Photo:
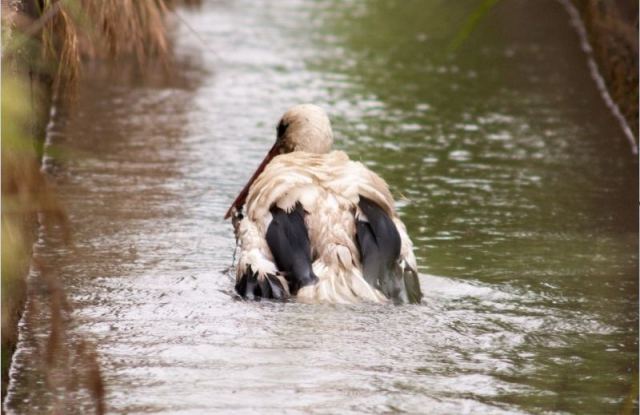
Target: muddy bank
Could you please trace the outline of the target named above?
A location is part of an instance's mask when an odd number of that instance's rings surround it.
[[[638,2],[631,0],[593,0],[581,1],[573,0],[575,5],[579,11],[585,24],[598,66],[613,99],[620,109],[637,139],[638,131]]]

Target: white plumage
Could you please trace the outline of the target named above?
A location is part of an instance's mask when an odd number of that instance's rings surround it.
[[[257,274],[258,283],[269,275],[275,276],[289,294],[286,276],[279,270],[266,238],[272,219],[271,208],[276,207],[288,213],[300,205],[304,211],[304,224],[308,233],[312,270],[319,281],[303,287],[297,292],[297,300],[310,302],[349,303],[361,301],[386,302],[388,298],[364,278],[361,254],[357,239],[356,221],[366,222],[369,220],[359,207],[361,197],[367,198],[381,208],[394,224],[400,237],[400,253],[396,263],[403,273],[406,269],[414,273],[417,268],[411,242],[405,228],[395,211],[393,198],[384,180],[360,163],[352,161],[343,151],[330,151],[332,135],[326,114],[317,107],[309,104],[295,107],[286,113],[279,127],[279,137],[272,153],[277,154],[284,148],[287,153],[276,155],[266,161],[248,185],[245,197],[239,197],[230,210],[239,208],[244,203],[244,218],[236,222],[236,233],[240,248],[237,276],[239,282],[249,271]],[[305,149],[317,150],[311,153]]]

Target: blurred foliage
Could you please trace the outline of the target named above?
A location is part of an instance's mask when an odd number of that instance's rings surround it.
[[[453,52],[458,50],[463,43],[467,40],[479,22],[480,22],[499,0],[483,0],[468,17],[466,21],[450,43],[448,49]]]
[[[24,305],[26,290],[26,277],[30,264],[31,250],[37,222],[37,214],[41,213],[54,218],[62,223],[66,222],[65,216],[44,176],[40,170],[36,148],[30,135],[29,117],[32,113],[29,102],[29,85],[24,78],[15,74],[10,76],[3,74],[2,81],[2,115],[1,119],[2,139],[2,256],[2,351],[3,395],[5,390],[6,375],[10,361],[9,357],[13,350],[17,337],[16,327]],[[33,96],[37,96],[39,91],[32,91]]]

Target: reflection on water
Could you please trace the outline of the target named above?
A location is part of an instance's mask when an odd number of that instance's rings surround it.
[[[624,138],[598,96],[565,13],[555,2],[502,1],[489,13],[456,53],[444,52],[477,1],[322,1],[215,1],[197,12],[181,13],[209,44],[205,46],[183,27],[177,32],[177,60],[185,61],[186,85],[124,85],[97,79],[82,88],[77,113],[57,140],[80,156],[63,163],[54,176],[75,228],[73,249],[48,236],[37,252],[64,280],[75,308],[74,331],[95,338],[106,383],[108,409],[114,413],[162,412],[167,413],[381,413],[522,413],[533,412],[612,413],[620,409],[629,394],[637,362],[637,171]],[[332,113],[338,146],[376,170],[391,183],[419,255],[425,298],[421,306],[313,306],[290,303],[249,303],[233,300],[230,272],[234,244],[230,225],[222,221],[223,212],[274,139],[276,121],[288,106],[302,102],[316,102]],[[41,311],[26,314],[8,404],[19,413],[38,413],[50,404],[36,363],[43,329]]]

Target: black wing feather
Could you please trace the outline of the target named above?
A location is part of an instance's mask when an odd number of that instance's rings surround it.
[[[401,242],[400,236],[396,226],[386,212],[370,199],[360,196],[359,207],[369,221],[356,221],[356,236],[360,252],[363,269],[363,274],[368,283],[379,290],[396,303],[418,303],[422,296],[416,271],[408,269],[402,270],[398,262],[400,254]]]
[[[293,295],[302,287],[318,281],[312,269],[311,251],[309,238],[304,219],[305,212],[301,205],[297,204],[295,209],[288,213],[275,206],[271,208],[272,220],[267,230],[266,239],[279,271],[283,273],[289,284],[290,291]]]

